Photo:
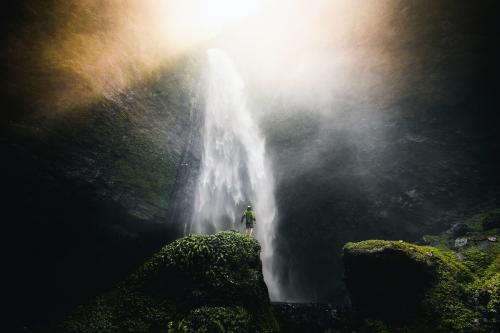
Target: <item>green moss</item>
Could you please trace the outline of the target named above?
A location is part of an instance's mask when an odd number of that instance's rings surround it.
[[[255,332],[270,331],[275,330],[275,321],[271,311],[268,292],[263,280],[260,258],[260,246],[255,238],[231,231],[225,231],[212,235],[190,235],[168,245],[157,254],[145,267],[139,280],[150,285],[154,285],[153,279],[147,277],[151,271],[156,272],[162,266],[164,270],[163,275],[168,275],[173,285],[170,296],[181,311],[188,311],[194,307],[207,305],[220,306],[243,306],[252,316],[252,320]]]
[[[500,274],[498,271],[490,277],[485,279],[481,289],[482,293],[487,295],[487,311],[491,314],[491,318],[495,318],[495,322],[499,322],[500,308]]]
[[[420,246],[400,241],[369,240],[356,243],[349,243],[344,246],[344,256],[361,256],[366,257],[365,262],[372,256],[374,264],[385,265],[391,265],[391,261],[384,261],[384,257],[406,258],[418,265],[413,268],[420,278],[429,278],[427,284],[423,281],[412,281],[407,283],[423,285],[416,294],[424,293],[415,310],[415,316],[407,320],[410,325],[404,324],[405,330],[414,331],[409,327],[421,327],[424,320],[429,328],[435,326],[438,331],[447,332],[468,332],[476,328],[479,317],[477,313],[467,305],[466,285],[473,281],[474,277],[468,267],[457,261],[453,253],[445,252],[430,246]],[[398,271],[398,267],[383,266],[381,270],[393,270],[398,274],[405,274]],[[388,297],[394,287],[390,285],[384,285]],[[391,321],[389,312],[385,318]],[[382,286],[373,286],[373,288],[382,288]],[[412,298],[417,296],[408,294]],[[372,282],[377,281],[372,278]],[[415,300],[406,300],[410,302]]]
[[[99,298],[89,305],[80,307],[69,316],[62,324],[57,326],[55,331],[66,332],[70,333],[85,332],[150,332],[159,330],[161,327],[165,327],[173,315],[173,306],[167,302],[159,300],[145,294],[119,287],[115,290]]]
[[[178,321],[168,323],[168,333],[186,332],[191,333],[242,333],[251,332],[251,319],[246,310],[240,307],[201,307],[190,312],[188,316]]]
[[[444,269],[440,269],[438,283],[426,294],[422,303],[422,308],[427,318],[437,318],[436,322],[436,328],[445,332],[451,331],[456,332],[469,332],[475,330],[480,317],[478,313],[471,309],[467,304],[467,296],[465,292],[465,281],[456,280],[457,275]]]
[[[193,298],[192,302],[208,298],[212,300],[216,298],[223,303],[230,300],[241,292],[245,292],[246,288],[254,289],[255,285],[261,286],[262,276],[259,256],[260,246],[255,239],[236,232],[221,232],[214,235],[190,235],[168,245],[156,254],[152,260],[148,262],[135,278],[139,284],[154,284],[154,277],[160,270],[162,275],[168,275],[176,285],[171,295],[175,295],[181,286],[189,285],[189,293],[182,292],[182,300]],[[267,289],[263,288],[264,294],[259,296],[267,299]]]
[[[81,307],[57,327],[60,332],[145,332],[166,331],[168,327],[173,332],[213,332],[218,326],[225,332],[269,332],[278,331],[272,313],[267,288],[263,280],[260,258],[260,246],[255,238],[235,232],[226,231],[211,235],[191,235],[172,242],[163,248],[139,270],[121,283],[113,290],[89,305]]]
[[[469,292],[479,304],[483,305],[485,310],[484,315],[488,320],[488,324],[493,327],[496,325],[500,324],[500,255],[497,254],[496,258],[492,262],[483,272],[483,275],[474,281],[469,287]]]
[[[423,237],[423,241],[431,246],[436,248],[444,252],[448,252],[451,251],[451,250],[447,243],[445,238],[441,236],[437,235],[424,235]]]
[[[457,261],[453,254],[446,252],[444,252],[434,247],[428,246],[421,246],[401,241],[373,240],[368,240],[355,243],[347,243],[344,247],[344,251],[360,250],[371,251],[378,251],[382,249],[390,249],[402,252],[417,261],[431,265],[437,265],[439,269],[446,269],[451,272],[462,280],[471,279],[472,277],[470,272],[467,267]]]
[[[482,275],[492,262],[495,258],[493,254],[486,251],[480,250],[477,246],[472,246],[465,249],[462,253],[465,257],[464,264],[473,272],[477,274]]]
[[[478,238],[482,238],[486,236],[494,236],[499,234],[500,228],[498,224],[500,220],[500,207],[480,214],[477,214],[472,217],[464,222],[470,231],[468,235],[469,237]]]
[[[102,299],[98,299],[94,304],[86,307],[80,307],[61,324],[51,331],[73,333],[85,333],[102,332],[104,333],[119,332],[120,328],[117,324],[117,319],[111,307]]]
[[[424,236],[424,241],[433,246],[419,246],[400,241],[370,240],[354,243],[347,243],[344,247],[344,255],[372,257],[374,262],[385,265],[381,270],[394,270],[394,274],[399,274],[397,268],[390,267],[390,260],[383,261],[396,253],[411,260],[423,271],[426,267],[435,273],[427,275],[433,281],[426,290],[422,289],[423,296],[419,301],[419,307],[413,318],[406,318],[403,322],[395,323],[384,317],[384,323],[388,325],[390,331],[421,332],[430,330],[440,332],[493,332],[500,322],[500,243],[487,240],[490,236],[498,237],[500,230],[496,224],[500,217],[500,209],[496,209],[475,215],[463,222],[461,237],[467,238],[468,244],[455,250],[447,246],[454,241],[452,229],[436,236],[428,235]],[[366,272],[367,276],[373,276],[373,264],[371,270]],[[391,285],[384,285],[389,293]],[[412,285],[418,282],[411,280]],[[345,271],[349,273],[348,266]],[[374,282],[373,277],[370,282]]]

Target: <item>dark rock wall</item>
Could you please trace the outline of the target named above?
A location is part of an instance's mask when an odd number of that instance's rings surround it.
[[[494,43],[498,24],[494,16],[494,5],[487,1],[478,3],[445,1],[392,1],[387,16],[386,25],[374,27],[371,32],[360,37],[353,34],[351,42],[354,56],[364,54],[357,68],[346,68],[347,77],[352,79],[352,86],[336,93],[333,86],[323,88],[332,100],[324,106],[319,99],[310,105],[298,105],[286,98],[271,96],[263,104],[271,110],[263,121],[276,172],[279,219],[276,242],[281,280],[291,301],[341,301],[344,295],[341,275],[340,250],[344,242],[367,238],[417,240],[424,234],[445,229],[456,219],[472,214],[476,206],[498,199],[500,192],[500,141],[496,76],[498,64]],[[362,89],[374,75],[381,80],[368,89]],[[381,52],[386,57],[376,58]]]
[[[346,298],[341,272],[341,247],[345,242],[369,238],[416,240],[424,234],[444,229],[453,221],[474,210],[477,205],[494,205],[500,191],[500,176],[497,85],[498,54],[494,51],[497,26],[493,1],[474,2],[438,1],[391,1],[386,24],[351,42],[360,50],[378,45],[391,61],[373,62],[367,72],[381,78],[383,83],[361,95],[346,91],[334,101],[335,109],[303,110],[304,106],[294,106],[277,96],[249,96],[250,100],[270,111],[262,122],[275,172],[279,220],[276,241],[277,270],[289,298],[301,301],[345,302]],[[26,31],[20,28],[41,13],[15,3],[6,8],[7,18],[1,22],[3,30],[0,69],[2,73],[1,168],[5,197],[2,211],[8,257],[6,267],[10,290],[8,297],[15,322],[41,322],[68,312],[73,306],[93,297],[133,270],[163,244],[179,235],[188,219],[199,160],[200,105],[197,96],[197,59],[180,60],[125,89],[64,112],[40,107],[47,91],[37,89],[45,84],[37,65],[30,41],[18,53],[14,41]],[[34,32],[52,19],[48,16],[34,26]],[[48,25],[48,35],[55,33],[58,24]],[[58,90],[50,80],[46,90]],[[14,77],[20,72],[27,77]]]
[[[197,81],[196,59],[192,58],[177,61],[174,67],[160,70],[144,82],[86,106],[51,114],[33,109],[10,118],[4,125],[0,140],[3,154],[2,163],[3,188],[6,196],[3,214],[9,237],[9,250],[12,254],[8,269],[12,280],[12,310],[23,317],[15,319],[42,321],[67,312],[75,305],[104,290],[140,264],[164,243],[182,234],[184,225],[190,217],[189,187],[183,193],[186,202],[181,206],[175,206],[173,202],[181,197],[175,190],[190,182],[197,169],[197,152],[191,149],[198,136]],[[11,103],[10,109],[22,108],[22,103]]]

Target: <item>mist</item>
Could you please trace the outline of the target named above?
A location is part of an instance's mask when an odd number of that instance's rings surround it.
[[[493,47],[498,24],[490,2],[422,1],[275,0],[245,1],[214,0],[82,1],[49,1],[12,4],[4,21],[0,63],[2,74],[2,143],[5,153],[6,188],[12,198],[8,203],[19,260],[15,259],[20,279],[15,306],[22,310],[29,301],[36,322],[64,315],[78,304],[84,303],[126,276],[169,241],[189,233],[197,203],[200,219],[210,217],[211,227],[198,225],[190,230],[203,233],[240,227],[235,219],[250,200],[259,203],[257,214],[272,216],[266,226],[255,233],[265,248],[265,275],[274,301],[349,304],[343,277],[341,250],[346,242],[367,239],[387,239],[420,242],[425,234],[436,234],[480,210],[498,206],[500,189],[500,153],[498,123],[498,55]],[[212,103],[212,112],[225,111],[214,128],[240,124],[206,142],[228,141],[226,155],[238,148],[238,156],[230,156],[231,165],[223,167],[232,184],[248,186],[250,175],[239,177],[242,168],[267,173],[250,192],[215,199],[201,185],[200,176],[218,168],[203,170],[203,154],[219,155],[204,146],[207,102]],[[216,48],[227,56],[234,85],[216,83],[216,96],[238,95],[237,103],[212,102],[206,88],[207,50]],[[37,284],[25,289],[34,273],[43,270],[50,272]],[[39,312],[43,300],[51,296],[58,305]],[[35,252],[37,265],[22,266]],[[198,191],[204,199],[196,203]]]
[[[371,238],[419,241],[424,234],[441,232],[468,209],[475,209],[490,201],[497,188],[494,167],[485,154],[496,146],[484,141],[495,133],[490,124],[496,116],[486,110],[496,102],[488,97],[494,79],[483,66],[492,63],[480,37],[490,34],[482,7],[457,6],[447,11],[451,3],[332,1],[305,2],[295,1],[282,7],[277,5],[265,15],[249,19],[236,29],[213,40],[216,46],[226,49],[237,64],[246,84],[249,100],[264,132],[276,182],[278,209],[274,262],[282,291],[282,301],[315,302],[343,302],[346,296],[341,277],[340,249],[345,242]],[[478,185],[489,190],[480,194],[470,190]],[[466,146],[470,139],[477,142],[472,149]],[[485,131],[478,136],[477,127]]]

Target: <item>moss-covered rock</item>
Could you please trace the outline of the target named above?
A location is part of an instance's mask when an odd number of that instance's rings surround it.
[[[479,314],[470,307],[466,291],[467,284],[473,281],[474,277],[470,270],[456,259],[453,255],[428,246],[419,246],[399,241],[370,240],[357,243],[347,243],[344,248],[344,258],[347,286],[351,294],[353,303],[358,313],[365,317],[381,318],[392,327],[402,327],[409,332],[419,332],[430,329],[445,332],[469,332],[478,328]]]
[[[390,331],[398,331],[419,332],[423,331],[452,332],[492,332],[496,330],[500,322],[500,246],[497,240],[500,230],[494,223],[498,217],[499,209],[486,211],[454,224],[450,229],[439,235],[424,236],[424,242],[433,246],[420,246],[400,241],[371,240],[355,243],[349,243],[344,246],[344,260],[347,286],[358,314],[364,319],[371,318],[382,321]]]
[[[296,333],[307,332],[311,333],[318,332],[328,332],[328,330],[333,330],[336,332],[343,329],[341,320],[345,317],[338,315],[338,310],[333,304],[307,303],[273,303],[273,311],[279,323],[280,328],[282,332],[291,333]]]
[[[476,303],[485,316],[487,321],[493,325],[500,323],[500,256],[497,256],[495,259],[485,271],[483,275],[475,281],[471,285],[469,290],[474,297]]]
[[[251,318],[246,310],[240,307],[201,307],[190,312],[188,316],[177,322],[170,322],[168,328],[169,333],[185,332],[192,333],[248,333],[252,332]]]
[[[346,280],[359,316],[381,318],[385,324],[394,325],[395,316],[399,318],[396,331],[400,330],[404,325],[405,330],[418,332],[426,329],[445,332],[494,332],[500,323],[500,245],[498,239],[500,229],[494,224],[500,213],[500,209],[489,209],[458,221],[440,235],[427,235],[423,237],[424,243],[432,246],[419,246],[403,242],[371,240],[357,243],[347,243],[344,248],[344,262],[346,266]]]
[[[79,308],[57,327],[56,331],[73,332],[169,332],[217,332],[218,328],[222,332],[271,332],[277,329],[271,310],[267,288],[263,279],[260,258],[260,246],[255,239],[236,232],[227,231],[211,235],[191,235],[173,242],[162,249],[138,271],[111,291],[91,304]]]

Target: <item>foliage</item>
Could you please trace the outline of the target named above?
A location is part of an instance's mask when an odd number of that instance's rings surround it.
[[[367,304],[378,304],[382,311],[370,316],[385,323],[391,332],[419,332],[433,330],[439,332],[489,332],[499,324],[500,302],[500,247],[498,242],[487,240],[492,236],[498,237],[499,228],[491,227],[490,221],[496,219],[500,210],[496,209],[476,215],[460,224],[453,226],[461,228],[460,236],[468,239],[467,245],[453,249],[447,244],[453,244],[455,233],[451,230],[435,236],[426,235],[423,241],[434,246],[420,246],[400,241],[370,240],[354,243],[347,243],[344,247],[344,262],[346,266],[346,280],[351,293],[355,296],[357,291],[352,289],[362,289],[352,276],[353,272],[359,275],[365,270],[370,277],[365,280],[371,282],[369,288],[373,288],[372,284],[377,284],[377,288],[385,288],[382,294],[390,299],[391,293],[400,292],[397,287],[378,280],[379,271],[390,272],[387,274],[398,274],[397,279],[405,278],[408,285],[402,298],[409,302],[416,300],[411,291],[421,284],[425,287],[419,290],[421,297],[417,301],[415,313],[402,320],[390,315],[380,316],[388,307],[383,298]],[[396,257],[400,258],[399,265],[406,260],[414,262],[416,268],[412,273],[412,277],[403,273],[403,266],[394,267]],[[426,270],[433,273],[428,275],[418,273]],[[428,279],[427,285],[423,284],[422,279]],[[371,266],[365,264],[375,263]],[[366,297],[370,297],[367,291]]]
[[[446,241],[444,238],[438,235],[424,235],[422,238],[425,243],[442,251],[445,252],[451,251],[451,250]]]
[[[278,329],[271,311],[267,288],[263,280],[260,258],[260,246],[254,238],[235,232],[228,231],[210,235],[191,235],[172,242],[163,248],[139,270],[121,283],[113,290],[89,305],[81,307],[67,318],[56,330],[65,332],[167,332],[272,332]]]
[[[495,260],[490,264],[488,268],[484,270],[484,274],[469,286],[469,291],[474,297],[477,303],[485,305],[484,311],[487,319],[491,322],[491,325],[500,324],[500,255],[497,254]]]
[[[57,331],[72,333],[72,332],[76,333],[79,332],[84,333],[101,332],[105,333],[112,332],[116,332],[120,329],[116,324],[116,319],[110,307],[101,299],[99,299],[92,305],[87,308],[79,308],[75,313],[71,314],[67,320],[62,323],[56,330]]]
[[[279,322],[282,332],[290,333],[309,332],[324,332],[332,328],[339,329],[343,328],[342,323],[338,321],[338,310],[333,304],[307,303],[273,303],[273,312]]]
[[[377,272],[370,272],[372,276],[371,282],[380,284],[375,288],[382,288],[380,297],[386,296],[393,304],[387,303],[385,299],[372,300],[367,306],[377,307],[377,303],[383,309],[377,309],[367,314],[382,318],[393,326],[398,327],[398,319],[391,311],[405,306],[403,313],[407,317],[402,325],[405,330],[414,329],[420,330],[424,326],[431,327],[435,326],[440,331],[467,332],[474,328],[475,316],[474,312],[467,307],[464,291],[464,285],[474,279],[468,268],[456,260],[453,255],[428,246],[419,246],[400,241],[369,240],[357,243],[348,243],[344,248],[344,254],[347,258],[346,265],[356,265],[357,259],[349,259],[349,257],[362,256],[374,261],[374,266],[378,265],[380,270],[397,275],[396,280],[405,280],[407,287],[398,289],[392,283],[386,284],[376,277]],[[357,292],[351,288],[359,288],[359,284],[354,283],[348,284],[352,292]],[[349,276],[350,268],[346,267],[348,282],[354,278]],[[406,269],[412,273],[399,271]],[[366,297],[371,297],[365,289]],[[399,267],[392,267],[397,262]]]
[[[482,213],[477,214],[470,218],[466,220],[463,224],[467,226],[470,231],[467,236],[475,238],[486,236],[498,234],[499,227],[498,222],[500,219],[500,208],[496,208]]]
[[[250,316],[242,307],[201,307],[190,312],[188,316],[177,322],[170,322],[168,325],[168,332],[171,333],[183,332],[192,333],[240,333],[251,332]]]
[[[464,263],[469,269],[477,274],[481,275],[488,266],[492,263],[495,258],[493,254],[486,252],[488,251],[481,250],[476,246],[471,246],[467,248],[461,253],[465,256]]]

